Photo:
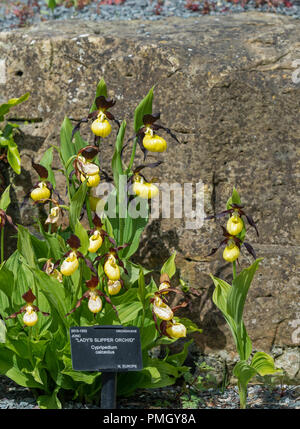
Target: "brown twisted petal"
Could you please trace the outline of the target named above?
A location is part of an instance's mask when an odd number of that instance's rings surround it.
[[[162,275],[161,273],[160,279],[160,283],[164,283],[165,282],[170,283],[170,279],[167,273],[163,273]]]
[[[86,281],[86,286],[89,288],[94,288],[98,285],[99,281],[99,278],[96,276],[92,276],[92,278],[90,280]]]
[[[96,213],[93,219],[93,224],[97,227],[102,227],[103,225],[103,224],[97,214]]]
[[[97,155],[99,151],[97,147],[89,145],[84,148],[81,149],[78,153],[78,155],[82,155],[84,158],[89,160],[93,159]]]
[[[40,178],[44,179],[48,178],[48,170],[43,166],[39,164],[35,164],[33,160],[32,162],[32,166],[38,174],[40,177]]]
[[[116,101],[111,99],[111,100],[106,99],[104,96],[100,96],[96,98],[95,102],[96,106],[98,109],[102,109],[106,110],[110,108],[115,105]]]
[[[159,119],[160,119],[160,113],[155,113],[157,114],[147,114],[143,116],[143,124],[145,125],[152,124]]]
[[[22,298],[28,303],[32,303],[36,298],[34,294],[32,292],[30,288],[27,292],[22,295]]]
[[[80,239],[75,235],[73,233],[67,241],[66,241],[72,249],[78,249],[81,245]]]

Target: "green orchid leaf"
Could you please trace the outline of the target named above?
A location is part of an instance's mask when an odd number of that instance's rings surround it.
[[[10,186],[12,185],[9,185],[4,191],[1,196],[0,201],[0,209],[6,211],[11,202],[10,195]]]
[[[14,139],[10,139],[8,142],[8,148],[7,155],[7,159],[11,167],[12,167],[16,174],[20,174],[21,172],[21,160],[17,145],[13,140]]]
[[[80,240],[81,246],[78,250],[85,255],[87,254],[89,245],[89,239],[88,234],[87,232],[78,219],[77,220],[75,227],[75,234]]]
[[[2,320],[0,320],[0,343],[5,343],[6,341],[6,337],[7,329],[4,321]]]
[[[42,395],[38,396],[37,401],[37,403],[40,409],[61,409],[62,405],[57,395],[59,390],[60,390],[60,387],[58,387],[51,393],[53,394]]]
[[[71,201],[69,215],[70,225],[73,231],[75,230],[76,223],[80,216],[81,210],[83,206],[86,197],[87,189],[87,184],[85,180],[80,186],[74,195]]]
[[[99,82],[97,86],[95,98],[92,106],[90,110],[90,113],[98,109],[95,103],[96,98],[100,96],[105,96],[103,97],[107,98],[107,87],[105,82],[103,78],[99,81]]]
[[[165,273],[168,274],[169,278],[171,279],[176,272],[175,257],[176,259],[176,252],[174,252],[164,264],[161,269],[161,274]]]
[[[249,288],[253,279],[255,273],[262,259],[260,258],[255,261],[251,266],[241,271],[238,276],[234,279],[231,287],[227,297],[227,305],[226,310],[231,317],[235,320],[236,325],[240,324],[242,320],[244,307]]]
[[[281,369],[275,367],[275,364],[273,358],[269,355],[263,352],[257,352],[253,357],[250,366],[255,369],[260,376],[262,376],[269,375],[277,373],[282,373]]]
[[[124,174],[123,169],[121,155],[126,127],[126,121],[123,121],[119,130],[116,141],[114,154],[112,160],[112,168],[114,179],[114,181],[117,191],[119,191],[119,176]]]
[[[67,117],[65,117],[61,127],[60,134],[60,149],[62,160],[64,164],[64,168],[68,161],[72,156],[77,154],[75,146],[72,142],[71,140],[73,127],[70,121]],[[69,165],[68,169],[67,170],[67,174],[69,175],[73,169],[73,165]]]
[[[247,388],[247,386],[251,379],[256,375],[257,375],[257,371],[246,362],[248,361],[242,360],[235,365],[233,372],[234,376],[238,378],[239,382],[239,383],[243,388],[245,391]]]
[[[143,125],[143,116],[147,114],[152,114],[153,93],[154,87],[154,85],[150,90],[146,96],[139,104],[135,110],[134,117],[134,130],[136,134]]]
[[[24,95],[18,98],[13,98],[7,101],[7,102],[0,105],[0,121],[1,123],[4,119],[4,115],[5,115],[9,112],[11,108],[27,100],[28,99],[30,94],[29,93],[25,93]]]
[[[140,238],[148,222],[148,215],[145,219],[144,217],[131,218],[129,213],[125,221],[123,240],[124,243],[129,243],[129,246],[125,248],[122,252],[122,257],[127,259],[131,257],[137,250],[139,246],[140,242]]]
[[[137,295],[144,308],[145,304],[146,289],[144,275],[142,267],[140,267],[138,283],[138,291]]]
[[[21,225],[18,225],[18,238],[17,247],[20,253],[25,259],[30,267],[35,267],[36,265],[36,258],[34,253],[32,244],[31,239],[31,235],[27,229]]]
[[[54,173],[51,166],[52,166],[53,158],[53,147],[49,147],[51,148],[47,149],[39,163],[39,164],[43,166],[47,169],[48,173],[48,179],[46,180],[49,180],[53,186],[54,190],[56,186],[56,182]]]
[[[231,208],[231,204],[236,204],[241,205],[241,200],[238,192],[235,187],[233,189],[232,196],[228,199],[227,204],[227,210]]]

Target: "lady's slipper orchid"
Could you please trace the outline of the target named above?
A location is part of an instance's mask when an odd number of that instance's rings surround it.
[[[102,296],[106,301],[106,302],[110,304],[116,313],[118,318],[118,313],[116,307],[112,303],[109,297],[107,296],[97,288],[98,284],[99,284],[99,280],[97,276],[93,276],[90,280],[85,283],[88,289],[77,302],[74,308],[68,313],[65,315],[67,316],[74,312],[81,304],[84,299],[88,299],[88,307],[91,312],[95,314],[101,311],[103,307],[103,304],[101,298]]]
[[[113,280],[109,280],[107,286],[109,295],[115,295],[119,293],[122,287],[122,279],[114,281]]]
[[[94,226],[96,227],[94,229],[90,231],[91,235],[89,239],[89,246],[88,251],[92,253],[96,253],[101,246],[102,246],[104,238],[107,237],[111,243],[115,246],[116,246],[116,244],[115,240],[111,238],[107,232],[103,230],[103,225],[100,218],[99,218],[96,213],[93,219]]]
[[[242,230],[244,225],[242,220],[238,213],[234,212],[230,218],[228,219],[226,228],[228,233],[235,236],[239,234]]]
[[[95,143],[98,137],[106,138],[111,132],[111,126],[109,120],[115,121],[120,128],[120,123],[108,109],[109,109],[115,105],[116,101],[107,99],[103,96],[96,97],[95,104],[98,109],[92,112],[85,118],[81,119],[78,123],[74,128],[72,132],[72,139],[74,135],[79,130],[81,123],[86,122],[93,120],[91,127],[91,129],[96,138]]]
[[[149,199],[153,198],[159,194],[159,188],[151,182],[148,182],[144,175],[140,173],[142,169],[149,167],[150,168],[154,168],[160,165],[162,161],[157,162],[139,166],[134,169],[132,177],[131,175],[128,182],[132,182],[132,189],[133,193],[141,198],[145,199]]]
[[[97,257],[96,256],[95,261],[99,261],[100,259],[105,258],[104,266],[103,268],[106,275],[109,280],[114,281],[120,280],[121,274],[120,270],[120,266],[121,266],[126,274],[128,274],[123,262],[119,257],[118,255],[118,251],[128,246],[127,242],[126,244],[116,247],[111,247],[109,251],[105,254]]]
[[[63,262],[60,269],[61,273],[65,276],[70,276],[77,270],[79,266],[79,262],[77,256],[76,251],[71,251]]]
[[[134,193],[138,196],[143,199],[151,199],[158,195],[159,191],[159,188],[152,183],[145,182],[143,178],[139,174],[135,174],[133,181],[132,189]]]
[[[155,131],[162,130],[166,131],[178,144],[179,141],[174,133],[170,129],[158,124],[155,124],[156,121],[160,119],[160,113],[155,114],[147,114],[143,116],[143,121],[144,127],[140,128],[137,134],[132,138],[130,140],[136,137],[139,145],[141,149],[144,154],[144,159],[146,159],[147,153],[148,151],[153,152],[164,152],[167,148],[167,144],[165,140],[161,137],[156,134],[155,135]]]
[[[174,315],[172,310],[171,309],[159,296],[155,296],[155,298],[153,304],[153,312],[159,319],[168,321],[172,319]]]
[[[61,283],[63,282],[62,275],[62,273],[61,272],[57,270],[57,268],[59,265],[60,261],[58,261],[55,263],[53,263],[51,258],[47,260],[42,269],[47,274],[52,277],[59,281]]]
[[[22,313],[26,313],[23,315],[23,321],[25,325],[29,327],[33,326],[37,323],[38,319],[38,315],[37,314],[40,310],[38,307],[33,304],[36,298],[34,294],[32,292],[30,288],[26,293],[22,295],[22,297],[26,303],[19,311],[14,313],[6,318],[6,319],[13,318]],[[45,316],[49,316],[49,313],[44,312],[40,312]]]
[[[163,294],[168,294],[169,290],[171,286],[170,282],[170,278],[169,278],[168,274],[164,273],[160,276],[160,280],[159,291]]]
[[[38,174],[40,178],[40,181],[36,184],[35,185],[33,190],[31,191],[30,196],[34,202],[44,202],[50,199],[53,188],[51,182],[47,181],[48,175],[48,170],[43,166],[39,164],[35,164],[32,160],[32,166]]]
[[[174,312],[181,308],[186,306],[188,303],[184,302],[175,307],[171,308],[167,303],[163,297],[166,292],[166,288],[164,288],[154,293],[154,297],[149,300],[152,305],[152,314],[155,324],[157,331],[165,335],[167,333],[163,333],[158,325],[158,319],[162,320],[161,324],[162,328],[165,326],[165,322],[171,322],[174,316]],[[170,287],[170,283],[167,289],[167,293],[169,292],[182,293],[182,291],[175,288]],[[164,281],[167,275],[163,274],[162,276]]]
[[[83,259],[88,267],[96,274],[96,271],[92,264],[90,260],[88,259],[80,252],[78,250],[81,245],[80,240],[77,236],[73,234],[67,241],[67,243],[72,248],[68,252],[64,254],[64,261],[62,262],[60,270],[63,275],[67,276],[71,276],[79,267],[79,263],[78,259]]]
[[[58,222],[60,215],[60,210],[59,206],[54,206],[56,207],[52,207],[48,216],[45,222],[45,224],[56,224]]]
[[[161,322],[163,323],[159,326],[163,334],[173,339],[176,339],[186,337],[187,333],[186,326],[181,323],[179,323],[173,320],[169,321],[165,322],[167,323]]]
[[[99,185],[100,181],[100,176],[99,174],[89,175],[84,176],[83,173],[80,177],[81,182],[84,182],[87,178],[87,186],[90,187],[97,187]]]
[[[252,246],[250,244],[243,241],[239,238],[236,236],[229,234],[227,230],[222,226],[221,226],[225,239],[221,241],[221,242],[217,248],[212,249],[211,253],[206,256],[210,256],[217,252],[217,251],[222,245],[226,244],[226,246],[223,252],[223,258],[227,261],[232,262],[239,258],[240,253],[240,249],[242,245],[244,245],[248,252],[252,255],[254,259],[256,259],[256,255],[254,250]]]
[[[103,239],[101,235],[100,231],[97,230],[90,236],[89,241],[89,246],[88,251],[92,253],[96,253],[101,246],[103,242]]]
[[[231,203],[231,208],[227,210],[225,210],[215,215],[212,215],[205,218],[205,220],[207,220],[215,218],[219,218],[225,216],[228,214],[232,215],[228,221],[227,225],[229,228],[228,233],[232,235],[236,235],[240,233],[239,232],[235,233],[232,233],[241,228],[242,231],[241,224],[242,220],[240,218],[243,216],[245,216],[250,226],[252,226],[255,230],[258,237],[259,235],[256,225],[252,217],[244,212],[243,208],[245,208],[242,206],[237,204]]]

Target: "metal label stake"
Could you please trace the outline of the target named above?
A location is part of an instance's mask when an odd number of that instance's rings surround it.
[[[117,385],[117,372],[138,371],[143,369],[140,336],[138,328],[132,326],[126,327],[114,325],[111,326],[70,327],[70,335],[72,366],[74,370],[83,371],[102,371],[101,409],[116,409]]]

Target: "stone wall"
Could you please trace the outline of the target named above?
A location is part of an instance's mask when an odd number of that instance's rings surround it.
[[[0,102],[30,91],[31,99],[10,113],[12,117],[34,122],[20,126],[24,134],[19,139],[23,164],[21,176],[13,178],[15,198],[21,200],[36,179],[31,170],[30,156],[38,162],[46,148],[59,140],[60,125],[65,115],[77,119],[86,115],[100,77],[104,77],[109,89],[109,96],[118,99],[113,114],[128,121],[128,137],[132,135],[132,121],[134,108],[155,83],[154,111],[162,111],[161,122],[175,131],[182,143],[178,145],[169,139],[168,151],[148,159],[163,159],[165,164],[154,172],[163,182],[196,183],[202,180],[205,186],[205,210],[208,215],[222,210],[235,185],[248,210],[258,222],[260,237],[249,231],[249,239],[263,261],[250,290],[245,310],[245,322],[255,350],[271,351],[290,368],[291,380],[299,379],[299,336],[296,331],[300,326],[299,287],[299,176],[299,154],[300,130],[299,113],[300,83],[293,82],[294,61],[300,58],[300,21],[271,14],[245,13],[232,16],[166,20],[148,23],[139,21],[90,23],[81,21],[45,23],[37,27],[0,34],[0,59],[5,59],[7,83],[0,85]],[[177,250],[178,276],[199,292],[185,313],[203,328],[203,334],[194,334],[196,351],[205,355],[219,355],[226,348],[226,360],[234,359],[234,347],[230,333],[221,314],[211,301],[213,287],[209,272],[230,281],[232,268],[222,259],[221,252],[210,258],[205,257],[221,238],[219,222],[210,221],[197,230],[187,230],[183,219],[161,219],[151,221],[144,234],[137,260],[157,271],[172,251]],[[14,215],[25,224],[30,225],[35,214],[32,207],[23,210],[15,203],[13,207]],[[108,170],[113,148],[113,138],[103,144],[103,168]],[[241,261],[242,268],[251,261],[245,254]],[[63,194],[64,188],[62,179],[58,187]],[[88,136],[88,127],[82,127],[83,134]]]

